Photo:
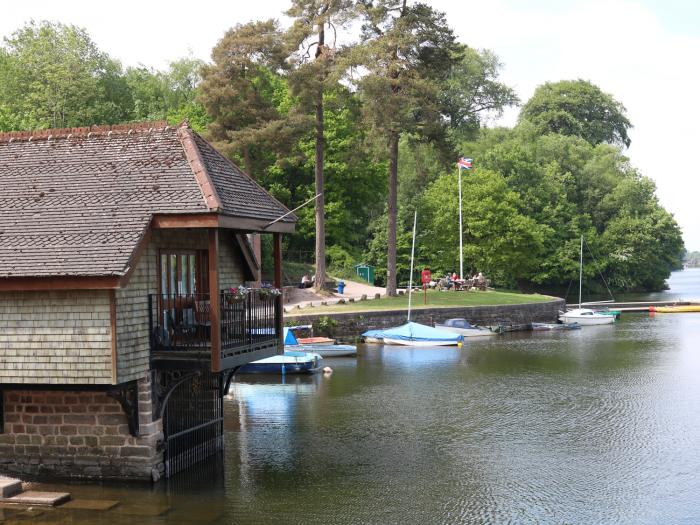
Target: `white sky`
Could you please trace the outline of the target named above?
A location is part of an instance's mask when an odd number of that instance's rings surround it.
[[[693,0],[432,0],[431,4],[446,13],[448,20],[463,42],[473,47],[493,49],[504,64],[501,80],[515,88],[524,102],[530,97],[536,86],[546,81],[581,78],[591,81],[624,103],[634,127],[630,133],[632,145],[628,153],[636,167],[656,181],[661,203],[674,214],[683,229],[686,246],[689,250],[700,250],[700,186],[693,160],[699,137],[695,129],[700,119],[700,70],[697,65],[700,52],[700,3]],[[200,0],[196,2],[125,0],[115,3],[84,1],[27,0],[5,4],[0,21],[0,36],[7,36],[30,19],[46,19],[76,24],[87,29],[100,48],[127,65],[141,64],[162,69],[169,61],[188,55],[209,59],[211,49],[229,27],[252,19],[279,18],[288,5],[288,0],[267,0],[255,2]],[[507,112],[501,122],[510,125],[518,118],[517,109]]]

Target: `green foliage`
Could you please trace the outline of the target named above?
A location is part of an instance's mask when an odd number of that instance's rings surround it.
[[[354,266],[357,262],[357,258],[341,246],[333,245],[327,248],[326,253],[328,261],[328,266],[331,273],[337,273],[343,276],[347,275],[349,272],[352,276]]]
[[[448,119],[452,133],[463,137],[472,136],[479,130],[481,122],[485,115],[500,116],[505,107],[519,104],[519,99],[513,89],[497,81],[502,65],[495,54],[489,50],[478,50],[463,45],[458,54],[459,59],[453,64],[445,84],[445,88],[443,92],[443,115]]]
[[[463,175],[463,195],[464,251],[465,269],[469,274],[482,271],[501,284],[509,284],[516,280],[529,277],[537,267],[543,252],[543,242],[546,229],[531,218],[520,213],[518,209],[519,195],[510,189],[503,176],[487,170],[480,170],[473,174]],[[438,275],[458,269],[458,251],[454,249],[459,245],[458,231],[458,202],[457,173],[442,175],[426,189],[423,199],[423,219],[431,228],[420,237],[420,243],[425,255],[421,264],[428,264]]]
[[[483,168],[498,173],[518,197],[513,203],[520,214],[534,221],[542,242],[535,266],[523,267],[503,260],[504,277],[527,287],[536,286],[547,289],[565,288],[570,281],[578,279],[579,235],[584,233],[595,259],[586,252],[585,281],[602,283],[599,273],[615,288],[621,290],[659,290],[671,270],[679,266],[683,244],[680,231],[674,219],[658,204],[653,181],[639,174],[617,148],[606,144],[593,145],[580,137],[549,133],[540,135],[529,123],[521,123],[514,131],[496,130],[482,132],[478,141],[463,146],[473,152],[478,174]]]
[[[187,118],[194,130],[203,131],[210,120],[203,107],[196,101],[202,61],[189,58],[171,62],[167,71],[161,72],[141,67],[128,69],[125,73],[118,62],[99,50],[86,31],[75,26],[48,22],[31,22],[4,40],[4,47],[0,48],[0,130],[18,130],[110,124],[147,120],[166,120],[175,125]]]
[[[382,284],[390,265],[399,283],[408,282],[413,212],[419,210],[416,266],[430,265],[435,275],[458,270],[458,210],[455,160],[460,153],[473,158],[476,169],[463,174],[464,250],[467,272],[483,271],[497,284],[557,290],[578,277],[579,235],[584,234],[595,259],[586,254],[585,281],[595,281],[600,272],[613,287],[622,290],[658,290],[671,270],[680,268],[684,254],[682,236],[676,221],[657,201],[655,184],[632,166],[620,149],[629,145],[630,124],[623,105],[591,83],[579,80],[543,84],[524,106],[515,129],[481,127],[482,119],[518,102],[513,90],[497,81],[500,65],[494,53],[458,44],[443,14],[422,3],[404,4],[402,0],[350,1],[294,0],[290,14],[295,20],[287,32],[272,20],[239,25],[228,31],[214,49],[211,65],[188,57],[171,63],[164,72],[137,66],[123,71],[121,65],[98,48],[84,29],[51,22],[31,22],[5,39],[0,49],[0,131],[166,119],[174,125],[186,119],[291,209],[316,195],[319,162],[322,158],[325,232],[330,267],[337,276],[351,275],[353,264],[362,259],[375,266],[377,283]],[[309,253],[315,248],[317,217],[311,204],[298,211],[297,233],[284,239],[286,249]],[[361,43],[337,48],[326,32],[359,18],[363,21]],[[285,263],[285,275],[293,285],[312,268],[310,259],[306,264]],[[269,239],[264,239],[263,266],[268,274],[271,264]],[[320,35],[329,40],[322,47],[310,45]],[[697,254],[685,254],[687,264],[697,264]],[[388,261],[395,247],[396,264]]]
[[[0,54],[0,124],[4,128],[27,129],[82,126],[98,123],[116,123],[128,118],[128,93],[125,87],[120,64],[98,49],[85,30],[75,26],[46,22],[31,22],[4,39],[4,48]]]
[[[331,338],[334,337],[336,326],[337,328],[337,321],[333,317],[327,316],[321,316],[313,321],[312,325],[312,329],[315,336],[327,337]]]
[[[539,133],[556,133],[581,137],[593,145],[604,143],[626,146],[630,146],[630,140],[627,132],[631,125],[625,114],[626,110],[622,104],[596,86],[586,81],[579,80],[546,83],[538,88],[531,99],[526,103],[521,112],[520,119],[531,122]]]

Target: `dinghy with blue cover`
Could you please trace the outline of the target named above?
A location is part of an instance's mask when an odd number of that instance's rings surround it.
[[[461,335],[434,328],[414,322],[409,322],[399,327],[386,330],[383,330],[382,337],[384,344],[388,344],[410,346],[445,346],[456,345],[464,341]]]

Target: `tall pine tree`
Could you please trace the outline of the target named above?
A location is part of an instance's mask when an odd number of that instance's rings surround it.
[[[443,14],[422,3],[408,5],[406,0],[361,0],[360,5],[363,20],[362,42],[354,52],[355,63],[367,70],[357,83],[364,104],[367,123],[386,143],[389,160],[389,179],[387,239],[387,295],[396,295],[397,282],[396,269],[397,182],[399,154],[399,141],[402,133],[415,133],[433,136],[442,129],[441,116],[442,112],[441,95],[453,65],[459,58],[459,48]]]

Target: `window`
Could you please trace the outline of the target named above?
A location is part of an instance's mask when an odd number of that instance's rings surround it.
[[[160,280],[159,286],[161,294],[170,296],[177,295],[208,294],[208,252],[203,250],[181,251],[161,250],[159,266]]]

